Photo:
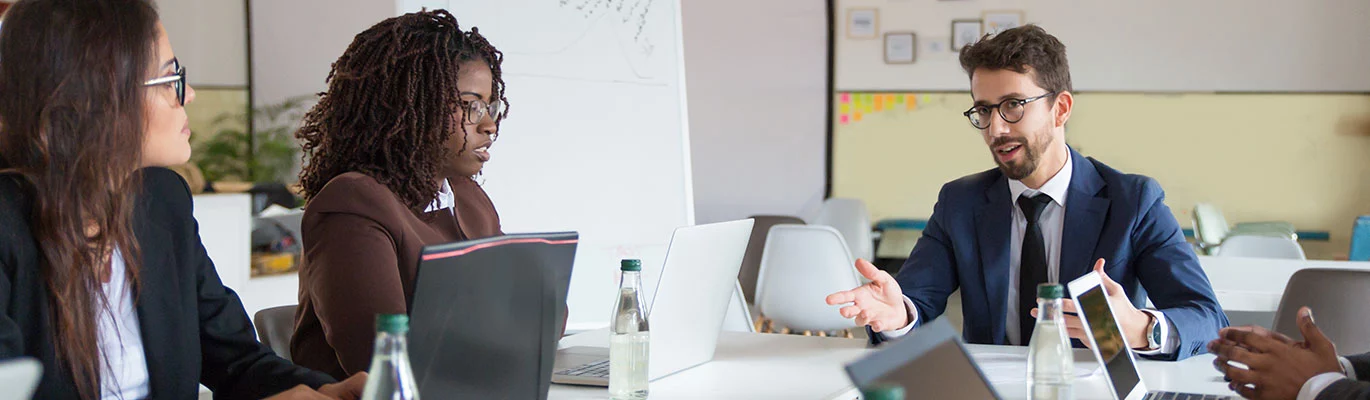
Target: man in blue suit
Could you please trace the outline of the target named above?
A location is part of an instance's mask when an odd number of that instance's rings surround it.
[[[970,78],[974,106],[964,113],[988,146],[997,168],[960,178],[943,186],[926,229],[896,278],[860,259],[856,266],[872,283],[828,296],[828,304],[849,304],[839,312],[867,327],[875,344],[901,335],[943,313],[949,294],[960,288],[964,319],[963,335],[969,343],[1027,345],[1035,322],[1037,284],[1070,281],[1089,273],[1100,273],[1126,339],[1136,354],[1155,359],[1176,360],[1199,354],[1228,322],[1203,271],[1164,200],[1164,193],[1156,181],[1145,176],[1125,174],[1071,149],[1065,142],[1065,127],[1073,108],[1073,95],[1064,45],[1039,27],[1030,25],[999,33],[962,49],[959,60]],[[1068,313],[1066,321],[1071,338],[1086,339],[1080,319]],[[1066,299],[1065,312],[1075,313],[1075,304]],[[1156,309],[1143,309],[1148,296]]]

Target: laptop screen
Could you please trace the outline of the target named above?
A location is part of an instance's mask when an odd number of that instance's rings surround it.
[[[1119,399],[1124,399],[1140,381],[1137,371],[1130,356],[1122,334],[1112,313],[1102,286],[1095,286],[1077,296],[1081,308],[1084,312],[1086,321],[1091,331],[1100,356]]]

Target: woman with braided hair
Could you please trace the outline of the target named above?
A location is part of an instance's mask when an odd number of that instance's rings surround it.
[[[463,32],[454,17],[442,9],[407,14],[385,20],[358,34],[330,71],[327,90],[307,114],[298,132],[307,160],[300,177],[307,203],[302,225],[303,249],[296,328],[290,348],[294,362],[341,378],[369,367],[374,337],[374,319],[377,314],[407,313],[420,251],[422,246],[501,235],[500,220],[489,197],[473,178],[490,158],[488,150],[496,138],[500,121],[506,114],[503,83],[500,71],[502,56],[475,28]]]

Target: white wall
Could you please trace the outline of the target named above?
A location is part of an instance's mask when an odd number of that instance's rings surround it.
[[[827,55],[826,46],[826,5],[824,0],[687,0],[682,3],[686,74],[694,184],[696,222],[707,223],[747,217],[756,214],[814,215],[824,195]]]
[[[156,4],[162,21],[178,57],[187,69],[189,82],[193,86],[243,88],[247,86],[246,31],[245,2],[241,0],[158,0]]]
[[[251,0],[253,73],[252,93],[254,106],[277,103],[291,97],[315,94],[326,90],[325,80],[333,62],[340,56],[358,33],[383,20],[395,16],[396,4],[394,0]]]

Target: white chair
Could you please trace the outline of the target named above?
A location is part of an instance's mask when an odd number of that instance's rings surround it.
[[[872,234],[872,226],[866,205],[862,200],[849,198],[830,198],[823,203],[819,215],[812,224],[830,226],[836,229],[844,239],[853,256],[868,260],[873,260],[874,254],[874,248]]]
[[[1192,220],[1196,242],[1204,253],[1211,255],[1215,255],[1219,252],[1218,248],[1227,238],[1235,236],[1271,236],[1298,240],[1297,234],[1292,223],[1275,221],[1257,222],[1244,222],[1230,225],[1221,211],[1217,206],[1210,203],[1197,203],[1193,209]]]
[[[857,287],[860,283],[853,258],[840,234],[833,227],[814,225],[792,225],[785,224],[772,227],[768,235],[762,258],[757,285],[756,306],[762,315],[779,325],[795,330],[818,331],[832,331],[856,328],[854,320],[841,317],[839,312],[840,306],[826,305],[825,298],[828,294]]]
[[[1245,257],[1305,260],[1306,256],[1298,242],[1286,237],[1237,235],[1227,237],[1217,249],[1216,257]]]

